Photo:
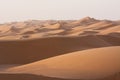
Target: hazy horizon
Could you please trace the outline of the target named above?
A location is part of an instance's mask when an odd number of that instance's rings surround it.
[[[17,21],[34,20],[51,20],[49,19],[56,20],[66,20],[79,19],[88,16],[93,17],[97,19],[105,19],[116,20],[120,20],[120,10],[118,8],[120,7],[119,2],[120,4],[120,0],[0,0],[0,23],[10,22]]]

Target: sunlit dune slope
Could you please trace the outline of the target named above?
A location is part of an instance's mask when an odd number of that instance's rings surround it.
[[[119,46],[117,47],[108,47],[98,48],[87,50],[82,51],[74,52],[59,56],[50,58],[43,60],[39,61],[29,64],[13,68],[9,69],[8,71],[12,72],[21,73],[27,73],[31,74],[42,75],[52,77],[62,78],[75,79],[92,79],[108,77],[108,76],[113,75],[119,72],[120,72],[120,48]]]

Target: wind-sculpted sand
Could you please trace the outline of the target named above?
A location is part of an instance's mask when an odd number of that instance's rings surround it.
[[[119,64],[120,58],[120,25],[119,21],[101,20],[97,20],[93,18],[87,17],[84,18],[79,20],[44,20],[46,21],[38,20],[33,20],[21,22],[17,22],[2,24],[0,26],[0,80],[76,80],[74,79],[83,80],[119,80],[120,78],[120,62]]]

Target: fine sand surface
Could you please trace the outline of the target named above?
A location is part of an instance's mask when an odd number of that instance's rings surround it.
[[[52,77],[64,78],[73,79],[91,79],[102,78],[119,73],[120,69],[120,47],[107,47],[103,48],[100,48],[87,50],[81,51],[70,53],[63,55],[51,58],[50,58],[36,62],[29,64],[21,66],[20,66],[13,68],[7,70],[11,72],[22,73],[27,73],[31,74],[42,75]]]
[[[73,80],[77,79],[79,80],[83,79],[92,80],[120,80],[120,29],[120,25],[119,21],[101,20],[97,20],[93,18],[87,17],[84,18],[79,20],[44,20],[46,21],[38,20],[33,20],[21,22],[14,22],[10,23],[0,24],[0,80]]]

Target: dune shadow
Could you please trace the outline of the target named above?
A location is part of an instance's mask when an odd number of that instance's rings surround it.
[[[49,77],[44,76],[40,75],[26,74],[19,74],[13,73],[15,74],[11,73],[0,73],[0,80],[87,80],[85,79],[65,79],[61,78]],[[89,80],[120,80],[120,73],[116,73],[116,74],[103,78],[99,79],[86,79]]]
[[[29,74],[0,74],[0,80],[68,80],[68,79],[64,79],[54,78],[42,76],[35,75]],[[73,79],[71,79],[71,80],[72,80]],[[69,79],[69,80],[70,80],[70,79]]]
[[[64,54],[71,52],[77,51],[90,49],[95,48],[105,47],[112,46],[120,46],[120,38],[111,36],[109,35],[99,35],[95,36],[93,35],[89,35],[91,36],[74,37],[53,37],[37,39],[26,40],[10,41],[0,41],[0,64],[25,64],[37,61],[48,58],[55,56],[56,56]]]

